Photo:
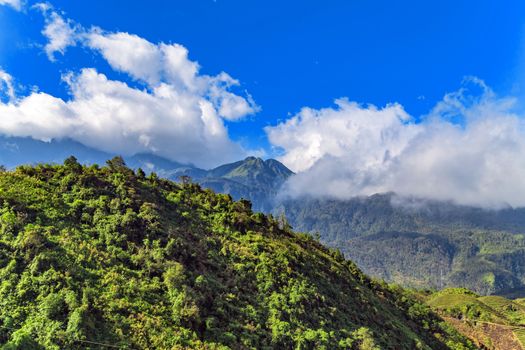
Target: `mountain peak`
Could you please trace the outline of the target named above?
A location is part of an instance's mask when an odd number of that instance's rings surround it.
[[[25,167],[13,172],[0,172],[0,227],[2,231],[0,250],[1,297],[4,301],[0,310],[0,347],[14,349],[85,348],[84,344],[114,344],[117,348],[266,349],[316,348],[330,349],[349,348],[442,349],[450,348],[475,349],[469,342],[441,320],[408,292],[372,281],[338,251],[328,249],[308,235],[295,233],[273,217],[254,213],[246,202],[237,202],[190,184],[178,184],[136,174],[125,167],[72,167],[68,165],[40,165],[34,168]]]
[[[271,159],[265,161],[258,157],[250,156],[241,161],[223,165],[209,171],[211,177],[221,177],[238,180],[244,183],[257,179],[258,181],[264,178],[268,178],[268,180],[282,182],[294,173],[277,160]]]

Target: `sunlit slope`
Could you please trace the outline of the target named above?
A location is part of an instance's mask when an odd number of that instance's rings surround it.
[[[105,167],[82,167],[73,159],[68,159],[63,166],[19,167],[15,172],[0,172],[0,343],[8,349],[98,349],[106,345],[134,349],[291,349],[448,349],[469,349],[475,347],[404,290],[371,281],[337,251],[327,249],[309,236],[292,232],[286,223],[252,211],[248,201],[234,202],[228,195],[218,195],[191,183],[178,184],[128,169],[117,157]]]
[[[525,307],[519,299],[515,301],[498,296],[479,296],[465,289],[451,288],[425,296],[428,305],[464,334],[490,349],[520,349],[525,348]]]

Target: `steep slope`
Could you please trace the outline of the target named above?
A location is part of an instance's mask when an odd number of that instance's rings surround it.
[[[193,183],[178,184],[129,170],[118,157],[103,168],[81,166],[73,159],[68,159],[64,166],[46,165],[19,167],[15,172],[0,172],[0,343],[7,349],[97,349],[109,346],[138,349],[224,349],[228,348],[243,349],[337,349],[469,349],[474,347],[406,291],[372,281],[336,251],[329,250],[307,235],[292,233],[285,223],[252,211],[248,201],[234,202],[228,195],[218,195]]]
[[[293,173],[278,161],[250,157],[242,161],[224,165],[211,170],[200,169],[188,164],[182,164],[149,154],[139,154],[125,158],[133,169],[142,168],[146,173],[155,172],[160,176],[179,181],[181,176],[188,176],[194,181],[217,192],[230,194],[234,199],[246,198],[252,201],[254,210],[273,213],[279,215],[284,212],[294,228],[306,232],[319,232],[323,242],[342,250],[347,257],[353,260],[368,274],[407,286],[440,288],[444,286],[463,286],[482,294],[495,294],[518,296],[525,296],[525,234],[525,209],[486,210],[454,205],[450,203],[427,201],[406,201],[400,205],[391,204],[397,199],[393,194],[384,194],[344,201],[303,198],[276,203],[275,197],[281,186]],[[0,137],[0,164],[12,167],[21,162],[59,162],[67,152],[73,152],[85,163],[92,164],[108,158],[108,154],[91,149],[71,140],[56,140],[46,143],[25,138]]]
[[[451,203],[427,201],[421,202],[407,201],[400,203],[398,198],[391,193],[361,198],[356,198],[346,201],[310,199],[306,198],[284,201],[275,209],[274,213],[284,212],[293,227],[299,231],[320,233],[322,241],[331,246],[339,248],[349,258],[353,260],[368,274],[408,286],[422,288],[440,288],[446,286],[466,287],[482,294],[525,295],[525,235],[525,209],[488,210],[455,205]]]

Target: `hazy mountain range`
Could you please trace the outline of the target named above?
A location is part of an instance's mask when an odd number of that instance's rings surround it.
[[[222,165],[212,169],[202,169],[190,164],[184,164],[176,162],[151,154],[136,154],[136,155],[124,157],[127,165],[132,168],[142,168],[146,173],[155,172],[161,177],[177,181],[182,176],[188,176],[194,181],[217,192],[231,194],[234,199],[246,198],[251,200],[255,210],[270,212],[273,207],[273,199],[281,186],[293,172],[277,161],[272,159],[264,161],[260,158],[250,157],[238,162]],[[65,158],[74,155],[82,164],[103,164],[115,155],[99,151],[72,140],[53,140],[49,142],[36,141],[30,138],[19,138],[0,136],[0,164],[8,168],[12,168],[22,164],[53,163],[62,163]]]
[[[309,197],[289,198],[278,196],[283,184],[294,173],[276,160],[251,157],[234,163],[222,165],[213,169],[201,169],[189,164],[182,164],[149,154],[138,154],[124,159],[131,168],[142,168],[146,173],[155,172],[162,177],[177,180],[182,176],[188,176],[194,181],[217,192],[231,194],[234,199],[246,198],[252,201],[254,210],[279,215],[283,212],[295,230],[319,234],[322,241],[331,246],[338,248],[349,258],[353,260],[368,274],[408,286],[422,288],[440,288],[448,286],[463,286],[482,294],[500,294],[521,295],[525,292],[525,209],[489,210],[465,206],[459,206],[452,203],[425,200],[401,199],[392,193],[348,200]],[[75,155],[80,162],[104,164],[113,155],[97,151],[70,140],[43,142],[25,138],[0,137],[0,163],[10,168],[20,164],[33,164],[43,162],[61,163],[70,155]]]

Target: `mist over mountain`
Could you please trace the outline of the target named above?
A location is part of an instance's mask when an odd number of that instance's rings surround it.
[[[461,88],[444,96],[425,116],[411,116],[402,105],[395,103],[380,107],[365,105],[346,99],[336,99],[335,106],[316,109],[306,107],[291,118],[277,125],[266,128],[270,142],[283,152],[279,159],[298,174],[288,182],[283,192],[290,197],[300,197],[306,194],[318,198],[328,197],[345,200],[360,196],[369,196],[378,193],[394,192],[402,196],[453,202],[457,204],[496,209],[525,206],[525,183],[522,178],[525,171],[525,112],[519,108],[517,99],[510,96],[499,96],[481,79],[467,76]]]
[[[89,164],[104,164],[106,160],[111,158],[113,155],[86,146],[78,142],[68,139],[64,139],[58,140],[54,139],[47,142],[41,141],[28,137],[11,137],[0,135],[0,164],[8,168],[13,168],[19,165],[26,164],[49,163],[62,163],[64,159],[71,155],[75,155],[82,163]]]
[[[342,251],[346,257],[353,259],[365,272],[373,276],[408,286],[421,288],[466,287],[482,294],[524,294],[525,285],[525,208],[487,209],[455,204],[451,202],[404,197],[391,193],[357,197],[345,200],[313,197],[307,195],[295,198],[282,195],[283,186],[296,175],[277,160],[265,160],[253,157],[207,170],[188,164],[183,164],[150,154],[138,154],[124,159],[132,169],[142,168],[146,173],[156,172],[158,176],[178,181],[184,175],[192,181],[217,192],[229,194],[236,200],[243,198],[251,201],[254,210],[273,214],[277,216],[284,215],[295,230],[319,235],[323,242]],[[1,139],[0,163],[12,167],[22,163],[58,162],[68,154],[74,154],[81,162],[89,164],[96,163],[103,164],[109,155],[89,148],[70,140],[44,142],[21,138],[5,138]]]

